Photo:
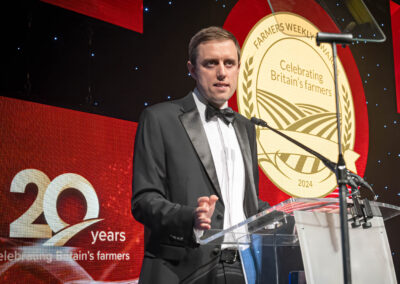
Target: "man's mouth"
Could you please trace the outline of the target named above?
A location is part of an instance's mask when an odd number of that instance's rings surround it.
[[[229,87],[229,84],[227,83],[215,83],[214,86],[218,88],[225,88]]]

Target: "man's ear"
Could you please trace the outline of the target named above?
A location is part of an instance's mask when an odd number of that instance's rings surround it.
[[[192,78],[195,78],[193,79],[197,80],[196,68],[195,67],[191,62],[192,61],[188,61],[187,63],[187,67],[190,74]]]

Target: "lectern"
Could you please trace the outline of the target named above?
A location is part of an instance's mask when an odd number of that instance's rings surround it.
[[[343,273],[340,234],[339,200],[334,198],[312,199],[292,198],[255,215],[240,223],[225,230],[209,230],[200,242],[201,245],[209,245],[217,243],[229,246],[236,246],[239,250],[242,264],[246,279],[248,284],[268,283],[332,283],[336,284],[343,283]],[[351,212],[352,208],[352,201],[348,200],[348,211],[352,278],[353,283],[397,283],[391,253],[385,228],[384,222],[400,214],[400,207],[378,202],[370,202],[371,219],[365,220],[357,220]]]

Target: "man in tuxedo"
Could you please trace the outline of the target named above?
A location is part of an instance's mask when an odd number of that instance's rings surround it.
[[[134,218],[145,225],[145,251],[139,283],[219,283],[245,283],[238,253],[235,247],[224,245],[209,245],[199,246],[197,240],[210,229],[225,229],[268,207],[267,203],[258,199],[258,170],[255,128],[249,120],[227,107],[227,102],[236,90],[240,61],[240,47],[236,39],[230,32],[218,27],[209,27],[198,32],[190,41],[188,68],[191,75],[196,81],[196,88],[182,99],[163,103],[146,108],[141,115],[135,141],[132,208]]]

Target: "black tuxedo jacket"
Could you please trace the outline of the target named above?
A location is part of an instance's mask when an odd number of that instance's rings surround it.
[[[202,274],[206,274],[213,265],[219,261],[219,246],[196,246],[193,230],[194,222],[194,214],[198,197],[216,194],[219,198],[212,219],[212,228],[223,229],[224,205],[210,148],[192,93],[185,97],[179,100],[158,104],[145,109],[141,116],[135,140],[132,209],[133,216],[145,226],[145,253],[140,278],[140,283],[182,283],[189,282]],[[258,170],[255,129],[251,122],[236,112],[233,124],[243,156],[245,168],[245,182],[244,213],[249,217],[266,208],[268,204],[258,199]]]

